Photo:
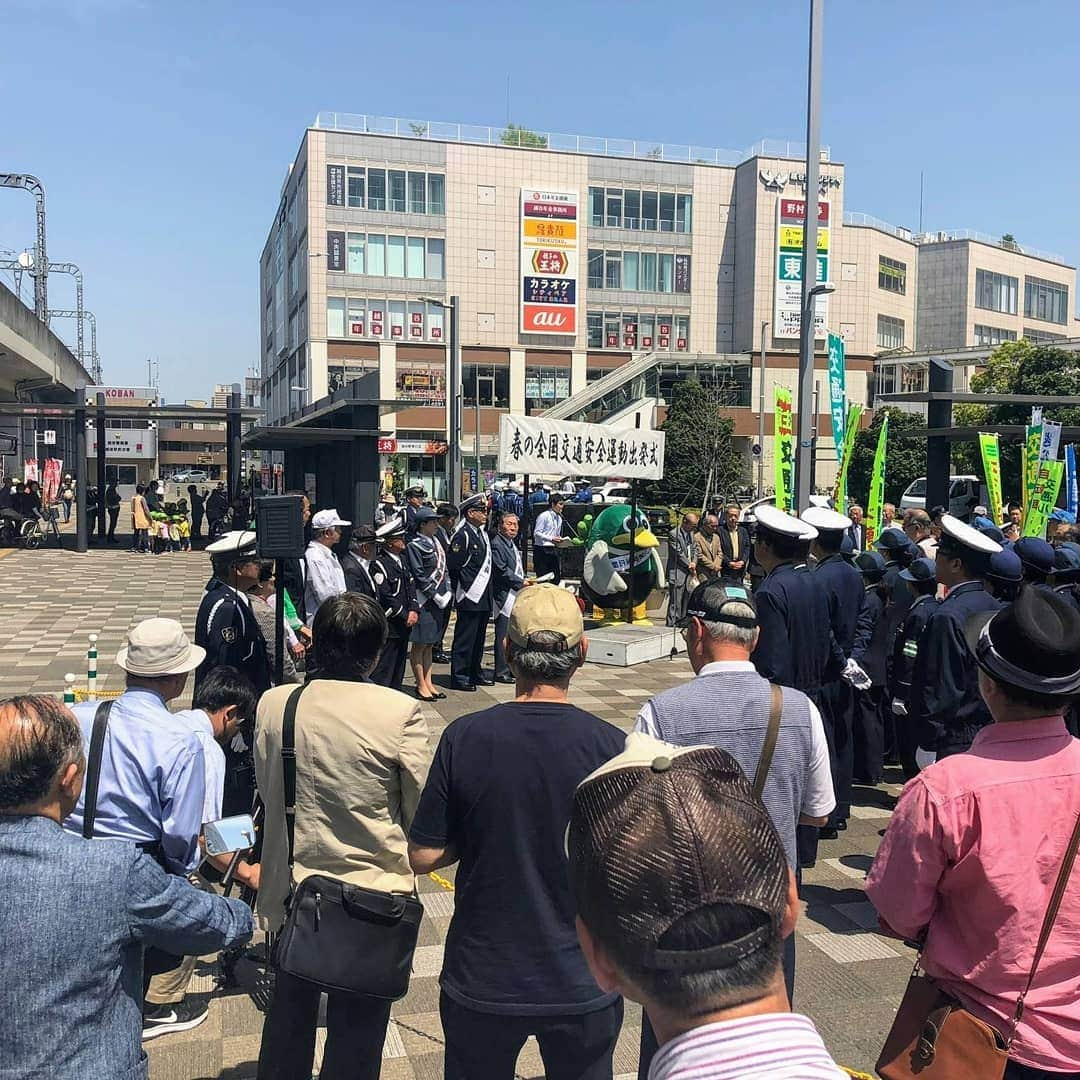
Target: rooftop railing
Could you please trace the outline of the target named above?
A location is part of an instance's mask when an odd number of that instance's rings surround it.
[[[763,139],[742,151],[653,141],[533,131],[516,125],[488,126],[338,112],[319,111],[312,126],[319,129],[456,143],[548,150],[591,155],[732,167],[756,156],[805,161],[805,145],[787,140]],[[829,147],[821,147],[821,161],[829,161]]]

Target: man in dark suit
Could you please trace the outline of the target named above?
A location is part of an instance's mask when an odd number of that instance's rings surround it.
[[[854,553],[857,554],[865,550],[865,526],[863,522],[863,508],[857,504],[851,504],[849,511],[852,524],[848,531],[854,546]]]
[[[746,526],[739,523],[740,509],[735,505],[729,505],[724,509],[723,525],[718,531],[722,555],[721,578],[741,583],[746,575],[751,549],[749,531]]]
[[[503,643],[508,631],[510,614],[513,606],[513,599],[525,584],[524,572],[520,552],[517,545],[519,522],[516,514],[503,513],[498,531],[492,538],[493,586],[493,608],[495,615],[495,681],[499,683],[514,684],[516,680],[507,662]]]
[[[376,531],[370,526],[360,526],[353,529],[349,543],[349,551],[338,557],[345,575],[347,591],[355,592],[377,599],[377,590],[371,575],[372,564],[376,555]]]
[[[686,613],[686,606],[689,595],[688,581],[696,572],[697,549],[695,535],[698,526],[699,516],[695,511],[687,511],[683,516],[679,528],[670,533],[668,543],[668,557],[667,572],[669,588],[666,624],[670,627],[676,626]]]
[[[463,501],[460,508],[465,520],[452,536],[448,556],[448,566],[454,586],[457,617],[452,647],[451,686],[456,690],[475,691],[477,685],[492,685],[492,680],[483,675],[482,666],[486,629],[492,613],[492,557],[491,542],[486,531],[488,509],[486,495],[474,494]]]

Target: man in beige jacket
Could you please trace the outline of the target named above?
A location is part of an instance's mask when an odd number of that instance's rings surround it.
[[[717,531],[719,524],[718,516],[710,511],[703,515],[695,538],[697,554],[697,575],[700,581],[710,581],[720,576],[723,566],[723,552]]]
[[[431,762],[427,728],[418,700],[367,681],[388,635],[385,615],[375,600],[354,592],[324,600],[312,628],[318,647],[318,670],[299,696],[295,723],[296,797],[293,882],[316,873],[375,890],[411,894],[415,883],[407,855],[407,836]],[[283,790],[282,727],[286,702],[296,686],[281,686],[264,693],[259,705],[254,752],[258,785],[266,808],[258,912],[267,929],[279,929],[290,884]],[[311,1076],[320,988],[279,971],[263,1034],[258,1073],[260,1080]],[[330,991],[322,1075],[377,1079],[391,1003]]]

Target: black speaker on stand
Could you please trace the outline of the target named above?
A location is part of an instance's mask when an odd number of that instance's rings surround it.
[[[262,496],[256,500],[257,551],[261,558],[275,559],[275,684],[280,685],[283,681],[284,655],[284,559],[303,558],[305,547],[302,496],[284,495]]]

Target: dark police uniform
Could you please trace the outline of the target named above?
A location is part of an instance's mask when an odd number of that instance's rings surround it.
[[[405,536],[406,540],[412,540],[417,534],[418,526],[417,515],[420,508],[407,502],[404,508],[404,512]],[[411,494],[424,494],[423,489],[421,489],[417,492],[411,489],[405,493],[407,497]]]
[[[440,663],[449,662],[449,656],[445,653],[444,644],[445,631],[448,626],[454,608],[453,599],[453,594],[451,594],[451,600],[442,611],[442,634],[439,641],[434,647],[433,660]],[[435,539],[443,549],[444,556],[448,559],[450,542],[450,538],[444,526],[440,523],[435,534]],[[454,577],[451,571],[451,586],[454,587]]]
[[[412,580],[400,556],[381,550],[371,564],[371,577],[377,591],[377,597],[386,614],[389,626],[388,640],[370,677],[377,684],[400,691],[402,687],[410,629],[407,624],[408,612],[419,612]]]
[[[911,706],[912,677],[923,631],[929,619],[939,604],[935,596],[927,594],[915,597],[893,643],[887,690],[887,705],[892,709],[897,752],[906,780],[914,777],[919,771],[914,757],[917,744],[916,733],[912,727],[910,714]],[[905,712],[898,711],[894,703],[898,703]]]
[[[493,610],[492,587],[494,574],[490,551],[490,540],[485,531],[465,521],[452,536],[448,556],[448,566],[455,589],[457,618],[452,646],[451,685],[456,689],[466,689],[491,682],[481,674],[486,629]],[[466,594],[475,584],[486,563],[488,567],[488,579],[476,601],[470,600]]]
[[[856,631],[856,638],[852,656],[871,680],[870,688],[853,690],[852,731],[852,774],[862,782],[874,784],[880,780],[883,768],[885,748],[885,690],[889,644],[891,640],[888,612],[891,608],[887,580],[884,576],[882,581],[866,588]]]
[[[967,646],[964,631],[966,621],[975,613],[999,610],[1003,605],[986,591],[981,580],[970,580],[954,586],[930,616],[920,639],[911,680],[909,723],[923,749],[936,752],[939,758],[968,750],[978,730],[992,721],[978,689],[977,665]]]

